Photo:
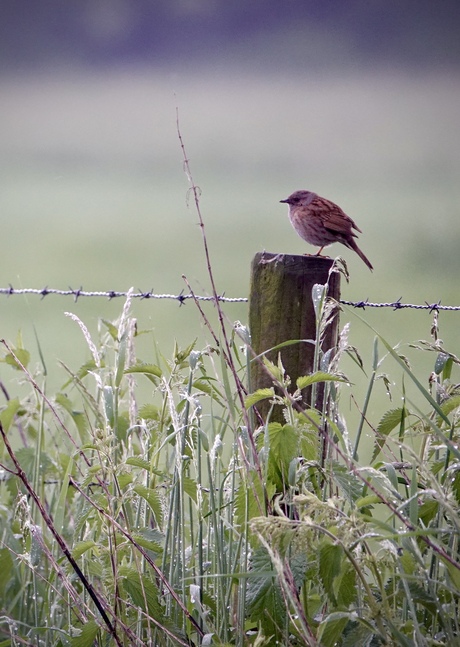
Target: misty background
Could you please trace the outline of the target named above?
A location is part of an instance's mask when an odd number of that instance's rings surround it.
[[[195,182],[202,190],[201,205],[219,292],[232,296],[248,296],[250,261],[257,251],[296,253],[315,252],[293,232],[280,201],[296,189],[311,189],[339,204],[363,230],[358,243],[376,268],[372,275],[356,255],[339,245],[326,249],[329,256],[344,255],[351,273],[351,284],[343,284],[343,298],[353,300],[460,303],[459,275],[460,133],[460,2],[357,0],[352,2],[179,0],[87,0],[31,3],[20,1],[2,3],[0,25],[0,117],[2,128],[0,155],[0,215],[2,227],[1,287],[82,287],[88,290],[125,290],[130,287],[179,294],[184,287],[184,273],[198,294],[210,293],[196,213],[187,200],[188,185],[177,134],[176,110]],[[122,302],[84,299],[1,296],[0,335],[14,342],[19,330],[38,364],[37,335],[52,379],[58,384],[65,380],[56,367],[57,357],[77,369],[87,353],[81,333],[63,311],[77,313],[97,338],[97,318],[113,319],[121,312]],[[167,356],[176,338],[184,345],[198,336],[202,346],[208,340],[191,302],[180,308],[176,302],[146,301],[133,305],[140,329],[154,331],[139,340],[145,361],[152,361],[156,339]],[[393,343],[429,338],[431,319],[429,313],[366,310],[363,317]],[[343,312],[341,322],[351,321],[351,340],[370,363],[373,334],[350,311]],[[440,313],[441,333],[447,344],[457,341],[458,314]],[[248,321],[245,305],[225,306],[228,319]],[[0,380],[11,379],[11,368],[0,366]]]

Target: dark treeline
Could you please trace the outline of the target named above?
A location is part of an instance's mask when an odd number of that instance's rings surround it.
[[[456,0],[401,0],[395,3],[384,0],[80,0],[46,0],[39,2],[24,0],[6,0],[0,11],[0,62],[4,68],[46,64],[57,59],[65,63],[102,64],[130,61],[152,64],[164,64],[187,60],[207,60],[210,54],[218,59],[231,60],[233,56],[242,57],[280,55],[290,62],[316,49],[318,62],[330,60],[329,52],[349,52],[357,61],[456,66],[460,59],[460,2]]]

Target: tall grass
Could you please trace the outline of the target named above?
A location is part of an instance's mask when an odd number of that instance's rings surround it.
[[[117,322],[101,321],[97,340],[92,338],[83,321],[71,315],[86,341],[91,359],[75,369],[62,365],[66,380],[56,394],[48,394],[43,373],[30,373],[30,356],[19,338],[15,346],[3,342],[3,359],[31,388],[22,400],[9,396],[1,411],[0,552],[0,645],[86,646],[94,645],[297,645],[320,646],[381,645],[422,646],[458,644],[460,490],[459,429],[460,391],[452,376],[460,360],[440,342],[436,317],[430,340],[416,344],[420,353],[433,353],[434,365],[429,388],[401,354],[376,332],[371,374],[361,373],[368,386],[357,431],[349,429],[342,413],[341,392],[355,388],[339,370],[346,352],[362,363],[359,353],[348,345],[348,324],[344,325],[335,354],[321,355],[319,337],[333,305],[327,300],[327,286],[315,286],[318,326],[316,362],[313,373],[292,383],[281,365],[262,359],[277,388],[253,392],[249,379],[250,333],[242,324],[228,323],[216,299],[218,322],[214,327],[202,313],[211,341],[205,348],[175,346],[169,359],[157,348],[156,358],[139,359],[136,353],[137,330],[129,297]],[[372,420],[373,386],[382,369],[382,353],[398,378],[385,377],[387,383],[400,382],[400,399],[378,420]],[[303,387],[324,382],[326,394],[324,411],[303,408],[299,395]],[[260,421],[256,404],[265,398],[283,411],[285,423]],[[196,186],[190,182],[202,228],[212,292],[217,297]],[[374,449],[369,463],[359,461],[364,433],[373,435]],[[136,398],[139,381],[151,384],[151,397],[142,405]],[[422,401],[410,401],[405,390],[411,381]]]

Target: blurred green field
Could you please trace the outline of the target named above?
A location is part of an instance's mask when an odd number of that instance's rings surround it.
[[[313,252],[294,234],[280,200],[299,187],[316,191],[341,205],[363,230],[359,243],[376,268],[372,275],[354,253],[336,245],[328,253],[346,257],[352,281],[342,289],[345,300],[429,302],[460,304],[459,277],[460,131],[460,77],[450,74],[412,75],[389,70],[341,76],[241,76],[231,70],[167,74],[140,68],[88,74],[73,72],[3,78],[0,111],[3,131],[0,166],[2,241],[1,286],[75,288],[98,290],[153,289],[159,293],[179,293],[185,286],[181,276],[185,274],[198,294],[210,292],[196,212],[187,205],[187,185],[176,129],[176,106],[195,182],[202,188],[201,205],[219,292],[232,296],[247,296],[251,258],[259,250],[294,253]],[[14,342],[19,328],[37,363],[34,326],[47,363],[50,387],[65,380],[55,361],[61,359],[76,369],[88,355],[80,330],[63,313],[70,310],[83,319],[95,335],[98,318],[114,318],[122,309],[122,300],[81,299],[75,304],[70,297],[0,297],[0,336]],[[180,308],[175,301],[137,301],[134,308],[140,329],[153,329],[154,335],[139,339],[145,361],[154,359],[154,337],[165,355],[171,353],[175,338],[184,345],[198,336],[202,346],[208,338],[192,302]],[[363,316],[393,344],[429,337],[431,318],[426,312],[367,309]],[[352,321],[350,341],[360,349],[367,364],[371,361],[372,334],[346,309],[340,322]],[[460,313],[441,313],[441,335],[456,352]],[[230,320],[247,321],[245,305],[228,305],[225,309]],[[0,364],[0,378],[13,391],[11,368]],[[428,380],[433,358],[428,358],[424,370]],[[362,379],[350,363],[351,379]]]

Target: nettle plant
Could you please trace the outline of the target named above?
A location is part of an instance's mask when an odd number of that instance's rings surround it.
[[[71,645],[326,645],[454,645],[459,641],[458,610],[460,588],[459,537],[460,463],[458,450],[460,389],[451,378],[459,359],[444,349],[434,324],[431,341],[416,343],[416,351],[434,353],[434,370],[429,381],[417,377],[405,358],[377,334],[367,391],[357,429],[349,429],[340,408],[340,390],[354,390],[338,367],[345,352],[361,363],[360,355],[348,345],[348,324],[343,328],[337,350],[324,356],[318,351],[316,369],[293,384],[280,363],[261,358],[273,379],[274,388],[251,392],[248,376],[252,360],[249,331],[239,324],[230,328],[224,321],[205,349],[175,347],[171,360],[141,361],[136,355],[137,323],[130,317],[130,297],[118,322],[101,321],[96,342],[82,322],[73,317],[86,338],[91,358],[76,371],[64,366],[66,381],[54,396],[45,394],[39,373],[29,372],[30,355],[18,342],[14,348],[4,343],[4,360],[32,387],[26,398],[8,398],[1,409],[0,556],[1,638],[4,644]],[[382,376],[389,388],[388,366],[401,375],[401,400],[373,424],[369,414],[374,384]],[[315,286],[318,322],[318,349],[322,324],[331,314],[325,286]],[[302,405],[302,390],[325,385],[322,412]],[[261,420],[256,407],[263,399],[282,412],[281,421]],[[364,436],[373,435],[372,457],[366,464],[358,459]],[[143,405],[137,401],[139,381],[150,383],[150,394]],[[412,382],[419,397],[411,402],[403,385]]]

